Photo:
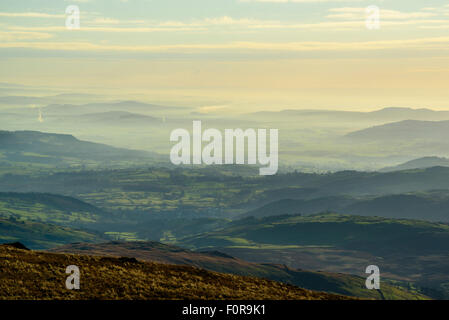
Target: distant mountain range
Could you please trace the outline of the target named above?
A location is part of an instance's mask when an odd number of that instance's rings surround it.
[[[403,140],[412,141],[415,139],[426,139],[434,141],[449,143],[447,137],[449,133],[449,121],[430,121],[408,120],[390,123],[369,128],[347,134],[347,137],[353,139],[374,141],[379,140]]]
[[[62,112],[66,114],[77,113],[81,112],[84,113],[89,112],[93,113],[98,112],[103,112],[117,110],[135,112],[138,110],[146,112],[158,110],[179,109],[178,107],[172,107],[146,103],[132,100],[112,101],[100,101],[100,96],[85,94],[59,94],[59,95],[40,97],[32,96],[0,96],[0,105],[15,106],[7,110],[21,111],[24,106],[33,105],[42,108],[47,112],[58,113]],[[86,101],[96,101],[92,102],[80,104],[72,104],[67,102],[72,101],[75,103]]]
[[[78,115],[92,113],[101,113],[114,111],[118,111],[134,113],[140,113],[145,115],[158,111],[163,111],[168,112],[171,110],[182,110],[182,108],[157,105],[134,101],[119,101],[117,102],[106,102],[92,103],[80,105],[64,104],[51,104],[42,108],[43,112],[52,115]]]
[[[424,157],[416,159],[411,160],[404,163],[396,166],[386,167],[378,171],[381,172],[388,172],[406,170],[427,168],[440,166],[443,167],[449,167],[449,158],[431,156],[429,157]]]
[[[70,95],[56,97],[65,101],[35,106],[33,109],[26,98],[27,105],[9,106],[5,104],[0,111],[0,127],[9,131],[21,130],[42,131],[73,134],[81,139],[112,145],[118,147],[153,151],[163,154],[170,153],[170,145],[167,141],[171,131],[177,128],[190,128],[193,120],[202,120],[205,127],[223,130],[227,128],[278,128],[280,132],[280,167],[311,171],[355,169],[360,170],[375,170],[414,158],[430,155],[449,156],[449,143],[444,138],[449,130],[449,126],[436,120],[449,121],[449,111],[438,111],[427,109],[397,108],[386,108],[370,112],[323,110],[286,110],[278,112],[261,112],[241,115],[223,114],[198,114],[193,107],[167,106],[137,101],[98,101],[97,97],[92,98],[89,103],[82,103],[75,99],[70,103]],[[378,126],[394,126],[398,121],[403,123],[389,131]],[[87,97],[80,96],[81,101]]]
[[[42,106],[45,105],[59,103],[84,103],[92,101],[97,101],[104,97],[98,95],[81,93],[65,93],[61,94],[47,96],[34,96],[16,95],[0,96],[0,105],[4,105],[9,107],[14,106],[22,107],[28,105]],[[5,89],[6,93],[15,86],[10,86]],[[17,89],[23,88],[19,86],[14,89]],[[6,84],[0,84],[0,87],[4,86]]]
[[[378,110],[369,112],[349,111],[301,109],[294,109],[278,111],[263,111],[250,114],[250,116],[257,118],[279,120],[283,119],[287,121],[300,121],[301,119],[310,121],[311,119],[337,123],[343,121],[351,121],[384,122],[390,122],[406,120],[425,120],[430,121],[449,120],[449,111],[439,111],[423,108],[416,109],[412,108],[392,107],[389,107]]]
[[[442,157],[449,155],[449,126],[449,120],[441,121],[404,120],[404,121],[395,122],[373,126],[368,128],[348,133],[341,139],[341,143],[360,145],[360,148],[370,148],[380,154],[389,155],[395,154],[401,158],[418,158],[425,157],[430,154]]]
[[[88,121],[96,123],[103,123],[118,124],[125,125],[129,123],[134,125],[138,124],[147,125],[153,124],[157,122],[162,124],[162,119],[145,115],[139,114],[123,111],[107,111],[109,112],[93,113],[84,114],[77,117],[81,121]]]

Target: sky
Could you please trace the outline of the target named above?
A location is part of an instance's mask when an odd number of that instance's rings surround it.
[[[0,83],[41,89],[46,92],[100,93],[114,98],[133,99],[199,107],[206,112],[235,113],[261,110],[304,109],[372,110],[384,107],[403,107],[449,109],[449,2],[445,0],[192,0],[1,0],[0,5]],[[80,29],[66,28],[66,7],[76,5],[80,10]],[[367,28],[367,6],[379,7],[379,29]]]

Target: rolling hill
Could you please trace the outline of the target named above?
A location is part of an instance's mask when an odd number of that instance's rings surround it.
[[[368,196],[362,197],[338,196],[322,197],[310,199],[284,199],[275,201],[256,209],[250,211],[240,216],[242,218],[253,216],[258,218],[271,216],[284,215],[294,215],[298,213],[306,215],[329,211],[359,215],[364,216],[378,216],[388,218],[401,218],[416,219],[439,222],[449,222],[449,194],[445,191],[436,191],[432,192],[426,192],[403,194],[396,194],[381,196]]]
[[[418,253],[422,252],[438,254],[446,253],[449,245],[449,225],[415,220],[395,219],[346,215],[328,213],[305,216],[276,216],[257,219],[252,217],[232,222],[228,228],[182,239],[182,243],[198,248],[202,248],[226,246],[244,246],[253,247],[268,245],[286,246],[291,245],[304,246],[308,245],[338,247],[347,249],[368,251],[379,255],[398,252],[405,253]]]
[[[251,210],[238,217],[241,218],[254,217],[258,218],[272,216],[305,214],[305,215],[328,211],[333,211],[337,212],[349,205],[357,201],[356,198],[348,196],[331,196],[329,197],[321,197],[310,199],[283,199],[271,202],[256,209]]]
[[[104,166],[118,164],[122,162],[135,163],[143,162],[150,163],[158,158],[155,153],[116,148],[101,144],[78,140],[71,135],[39,132],[37,131],[0,131],[0,162],[5,162],[17,165],[28,163],[35,165],[40,165],[63,166],[68,167],[76,165],[88,165],[92,164]]]
[[[449,168],[445,167],[431,167],[433,168],[417,169],[384,173],[372,172],[342,171],[331,174],[321,175],[298,175],[298,184],[303,187],[320,189],[314,194],[323,195],[346,195],[359,196],[378,195],[395,194],[417,192],[423,192],[431,190],[445,190],[449,189]],[[300,177],[303,178],[301,182]]]
[[[82,241],[91,242],[103,241],[109,238],[96,230],[95,226],[107,220],[110,215],[101,210],[96,207],[74,198],[65,196],[41,193],[19,193],[8,192],[4,193],[0,193],[0,243],[15,241],[21,242],[33,249],[45,249],[73,242],[78,242]]]
[[[449,222],[449,198],[446,192],[442,194],[435,192],[410,194],[389,195],[356,201],[340,210],[343,212],[367,216],[380,216],[390,218],[401,218],[416,219],[439,222]]]
[[[103,235],[92,231],[88,231],[70,228],[52,224],[31,221],[18,220],[14,218],[8,218],[0,217],[0,243],[16,242],[18,241],[23,243],[28,247],[34,249],[45,249],[54,247],[73,242],[99,242],[107,240]]]
[[[69,226],[79,226],[97,222],[101,218],[108,216],[105,212],[94,206],[77,199],[70,197],[58,195],[41,193],[18,193],[8,192],[6,193],[0,193],[0,216],[6,218],[11,217],[20,220],[29,220]]]
[[[3,245],[0,249],[0,299],[16,299],[39,300],[55,299],[62,300],[98,299],[119,300],[200,299],[229,299],[252,300],[261,299],[276,300],[280,299],[317,300],[331,300],[349,299],[348,297],[307,290],[289,285],[262,279],[217,273],[189,266],[178,266],[155,263],[143,262],[128,258],[119,258],[79,255],[60,254],[30,251],[13,246]],[[80,290],[68,290],[64,287],[67,276],[65,272],[67,265],[76,265],[81,269]]]

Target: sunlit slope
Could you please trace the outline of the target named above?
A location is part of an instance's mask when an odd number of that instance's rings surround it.
[[[0,216],[9,218],[10,217],[21,220],[31,220],[43,222],[53,223],[70,226],[92,223],[106,215],[106,213],[94,206],[74,198],[60,195],[41,193],[18,193],[9,192],[5,193],[0,193]]]

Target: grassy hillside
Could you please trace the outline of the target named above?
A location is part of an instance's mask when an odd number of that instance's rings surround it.
[[[4,218],[0,217],[0,243],[4,243],[20,241],[30,248],[37,249],[51,248],[60,245],[73,242],[97,242],[106,239],[100,234],[82,230],[73,229],[56,225],[43,223],[32,221],[26,221],[16,220],[13,218]]]
[[[145,239],[170,241],[179,237],[212,230],[222,226],[227,223],[229,219],[206,218],[186,219],[181,217],[165,216],[160,215],[156,217],[146,214],[131,214],[109,213],[87,203],[71,197],[44,193],[16,193],[10,192],[0,193],[0,218],[7,220],[9,219],[19,222],[36,222],[63,226],[71,228],[94,230],[99,233],[104,234],[107,238],[132,240]],[[36,235],[23,232],[15,235],[15,240],[25,242],[33,239]],[[12,236],[14,231],[10,230]]]
[[[65,300],[80,299],[195,299],[245,299],[249,300],[258,299],[296,299],[300,300],[347,299],[346,297],[311,291],[289,285],[261,279],[216,273],[188,266],[175,266],[155,263],[141,262],[127,258],[123,259],[117,258],[93,256],[58,254],[28,251],[9,246],[0,246],[0,299],[61,299]],[[66,290],[65,285],[66,276],[65,268],[69,265],[77,265],[80,269],[80,290]]]
[[[185,238],[182,242],[198,248],[221,246],[245,246],[276,245],[280,246],[295,245],[303,246],[312,245],[340,247],[349,249],[364,250],[380,254],[386,252],[414,252],[441,253],[445,252],[449,246],[449,225],[445,224],[433,223],[416,220],[392,219],[377,217],[368,217],[334,214],[329,213],[306,216],[278,216],[256,219],[251,217],[246,219],[236,221],[228,227],[221,230]]]
[[[331,197],[322,197],[311,199],[287,199],[289,198],[274,201],[253,210],[251,210],[239,217],[240,218],[254,217],[259,218],[271,216],[288,215],[310,214],[327,211],[337,211],[340,209],[357,201],[357,199],[349,196],[333,196]]]
[[[212,271],[264,278],[294,285],[311,290],[320,291],[372,299],[424,299],[425,297],[415,292],[411,292],[398,284],[392,285],[384,283],[380,291],[374,290],[367,290],[365,286],[365,278],[344,274],[320,272],[314,272],[289,268],[285,265],[261,263],[251,263],[230,256],[217,251],[205,252],[195,252],[171,245],[162,244],[157,242],[109,242],[97,244],[79,243],[67,245],[50,250],[50,252],[97,255],[102,256],[131,257],[146,261],[170,264],[194,266]]]
[[[341,212],[371,216],[380,216],[392,218],[398,218],[419,219],[431,221],[449,222],[449,197],[446,191],[442,192],[433,192],[410,194],[388,195],[380,197],[376,197],[366,198],[362,200],[356,201],[354,203],[342,208]]]
[[[91,205],[77,199],[70,197],[51,194],[37,193],[15,193],[10,192],[6,193],[0,193],[0,217],[11,217],[22,220],[29,220],[59,224],[72,226],[95,222],[101,217],[105,215],[103,211]]]
[[[347,213],[366,216],[380,216],[390,218],[398,218],[419,219],[431,221],[449,222],[449,195],[447,191],[435,191],[431,192],[426,192],[377,196],[353,197],[341,195],[341,196],[322,197],[313,199],[284,199],[272,202],[239,216],[243,218],[253,216],[258,218],[263,217],[287,214],[292,215],[299,213],[306,215],[328,211]]]

